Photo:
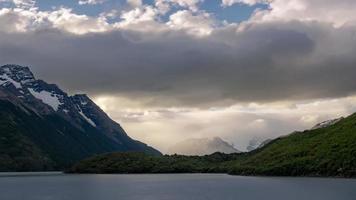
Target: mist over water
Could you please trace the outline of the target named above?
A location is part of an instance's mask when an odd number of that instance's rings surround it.
[[[354,200],[356,196],[356,179],[305,178],[263,177],[250,177],[232,176],[220,174],[191,174],[139,175],[62,175],[57,173],[52,175],[47,174],[18,176],[11,174],[0,175],[0,199],[9,200],[78,200],[82,199],[89,200],[97,200],[101,199],[108,200],[186,200],[234,200],[238,199],[251,200]]]

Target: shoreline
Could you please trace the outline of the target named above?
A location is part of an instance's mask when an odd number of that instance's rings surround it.
[[[271,176],[265,175],[241,175],[237,174],[221,173],[196,173],[192,172],[172,173],[70,173],[63,171],[47,171],[33,172],[29,171],[27,172],[0,172],[0,178],[5,177],[21,177],[42,176],[49,176],[70,175],[179,175],[223,175],[239,177],[245,177],[266,178],[310,178],[331,179],[346,179],[355,180],[356,178],[356,177],[331,176],[312,176],[314,175],[306,176],[286,176],[280,175],[282,176],[275,175]]]
[[[33,176],[49,176],[58,175],[62,175],[67,174],[63,171],[33,171],[30,171],[26,172],[0,172],[0,178],[3,177],[16,177]]]

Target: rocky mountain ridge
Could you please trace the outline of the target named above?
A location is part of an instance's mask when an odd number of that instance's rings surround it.
[[[78,94],[71,96],[62,90],[55,84],[50,84],[42,80],[36,79],[28,67],[16,65],[5,65],[0,67],[0,123],[4,129],[0,131],[0,135],[3,139],[3,145],[0,140],[0,148],[3,149],[5,156],[7,149],[4,145],[15,141],[10,140],[11,134],[16,136],[17,142],[21,143],[25,140],[37,149],[36,152],[42,151],[43,155],[47,156],[51,163],[56,163],[53,168],[61,168],[69,165],[78,160],[94,154],[101,153],[119,151],[139,151],[158,155],[161,153],[145,144],[130,138],[121,126],[113,120],[102,110],[85,94]],[[24,152],[19,152],[7,158],[16,156],[21,157]]]

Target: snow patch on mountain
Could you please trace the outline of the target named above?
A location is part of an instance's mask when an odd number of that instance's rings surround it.
[[[89,118],[80,110],[79,109],[79,114],[91,125],[94,127],[96,127],[96,124]]]
[[[57,96],[58,95],[53,94],[50,92],[46,91],[42,91],[38,92],[31,88],[28,88],[29,92],[36,98],[40,100],[44,103],[50,106],[51,106],[56,112],[61,104],[62,106],[62,104],[59,100]]]
[[[22,88],[21,83],[18,82],[9,77],[7,74],[4,74],[0,75],[0,85],[2,85],[6,83],[12,83],[17,89]]]

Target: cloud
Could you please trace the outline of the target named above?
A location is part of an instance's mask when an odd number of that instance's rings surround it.
[[[22,63],[33,66],[40,75],[61,84],[71,91],[86,91],[95,96],[106,94],[118,95],[152,105],[177,106],[203,106],[228,105],[238,102],[270,102],[282,100],[296,100],[320,98],[335,98],[354,94],[356,90],[354,80],[356,57],[354,27],[335,28],[327,24],[298,22],[250,24],[242,28],[238,25],[214,29],[210,35],[198,38],[183,31],[167,29],[157,32],[142,32],[124,29],[107,32],[86,34],[78,36],[50,29],[22,33],[0,34],[0,58],[3,63]]]
[[[15,7],[19,8],[28,9],[33,8],[35,6],[36,2],[35,0],[0,0],[0,3],[5,2],[5,3],[9,3],[9,2],[14,4],[15,6]]]
[[[4,27],[3,31],[8,32],[24,32],[52,28],[58,29],[72,33],[79,34],[84,34],[90,32],[100,32],[107,31],[111,28],[107,22],[105,17],[100,17],[96,18],[85,15],[81,15],[73,13],[71,9],[62,7],[58,9],[50,11],[40,11],[36,8],[27,9],[19,8],[4,8],[0,9],[0,24]]]
[[[356,1],[352,0],[343,0],[339,1],[331,0],[312,0],[314,1],[306,0],[222,0],[222,6],[230,6],[237,3],[245,4],[249,5],[262,4],[267,4],[270,8],[267,10],[260,10],[256,12],[255,18],[258,21],[272,21],[270,20],[283,21],[295,20],[302,21],[314,21],[331,23],[337,26],[341,26],[348,23],[354,23],[356,19],[356,15],[354,13],[356,6]]]
[[[154,146],[164,152],[171,146],[178,142],[188,138],[201,138],[218,136],[233,143],[239,150],[244,150],[251,139],[256,139],[260,141],[267,139],[274,138],[291,133],[295,131],[302,131],[310,128],[322,121],[348,115],[356,110],[356,96],[339,99],[330,99],[317,101],[301,102],[294,103],[290,102],[282,102],[270,104],[262,104],[250,103],[246,105],[241,104],[237,104],[231,107],[208,109],[174,108],[138,109],[118,109],[119,102],[115,98],[103,97],[94,100],[116,120],[120,122],[130,134],[132,136]]]
[[[213,31],[215,24],[215,22],[209,14],[205,12],[201,12],[197,14],[193,14],[191,11],[187,10],[181,10],[171,15],[169,21],[167,22],[168,26],[174,29],[179,30],[186,30],[188,34],[189,33],[193,35],[201,36],[208,35]]]
[[[159,13],[164,14],[166,14],[171,8],[171,6],[167,0],[155,0],[155,6],[159,12]]]
[[[232,6],[234,4],[238,3],[250,5],[254,5],[260,3],[264,3],[264,4],[274,0],[222,0],[222,5],[225,6]]]
[[[13,2],[15,5],[15,6],[23,8],[30,8],[34,6],[36,2],[35,0],[13,0]]]
[[[142,4],[142,0],[127,0],[127,3],[133,7],[138,7],[142,6],[143,2]]]
[[[354,13],[356,6],[356,1],[352,0],[343,0],[339,1],[331,0],[312,0],[314,1],[306,0],[223,0],[222,3],[223,5],[227,6],[231,5],[235,3],[244,3],[250,5],[258,3],[263,3],[268,4],[269,8],[268,10],[258,10],[254,18],[258,21],[288,21],[292,20],[305,21],[314,21],[331,23],[335,26],[339,27],[345,24],[350,23],[354,23],[356,19],[356,15]]]
[[[193,11],[198,11],[198,4],[204,1],[205,0],[167,0],[182,7],[188,8]]]
[[[107,0],[79,0],[78,3],[80,5],[87,5],[85,4],[92,5],[101,4],[105,2]]]
[[[198,12],[199,10],[199,4],[204,2],[204,0],[155,0],[155,6],[164,14],[168,12],[171,8],[173,6],[177,6],[181,7],[185,9],[188,9],[193,12]]]
[[[121,18],[124,20],[120,22],[120,24],[129,25],[136,24],[142,22],[155,21],[155,19],[157,16],[156,10],[152,7],[150,6],[146,6],[141,8],[138,7],[131,10],[122,12]]]
[[[60,8],[59,10],[53,11],[47,14],[47,18],[54,28],[56,28],[79,34],[84,34],[90,32],[101,32],[106,31],[110,28],[109,27],[108,23],[106,22],[106,18],[102,17],[95,18],[89,17],[85,15],[80,15],[73,13],[71,9],[65,8]]]

